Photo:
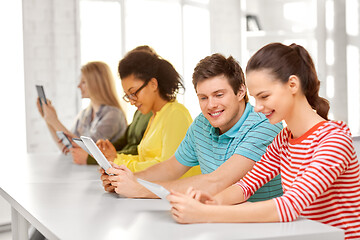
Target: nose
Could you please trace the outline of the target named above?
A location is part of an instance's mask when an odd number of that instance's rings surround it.
[[[264,108],[264,106],[263,105],[258,103],[257,101],[254,108],[255,113],[256,112],[261,112]]]
[[[209,97],[208,102],[208,106],[211,110],[211,108],[216,108],[218,104],[215,98],[211,97]]]
[[[135,105],[136,101],[136,100],[130,98],[129,101],[131,105]]]

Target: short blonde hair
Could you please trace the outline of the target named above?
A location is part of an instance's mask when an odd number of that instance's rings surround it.
[[[95,62],[90,62],[83,66],[81,69],[82,74],[87,84],[89,94],[92,100],[99,104],[110,105],[121,109],[117,92],[116,90],[114,78],[109,67],[106,63],[98,61],[93,61]]]

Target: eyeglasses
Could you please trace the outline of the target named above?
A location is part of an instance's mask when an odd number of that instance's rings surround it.
[[[125,94],[123,97],[123,100],[126,102],[135,101],[137,100],[137,95],[149,82],[149,80],[147,81],[138,89],[133,93],[129,94],[130,95]]]

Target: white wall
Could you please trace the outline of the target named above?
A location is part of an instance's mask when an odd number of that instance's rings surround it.
[[[25,115],[25,110],[23,58],[22,23],[22,13],[21,8],[22,4],[21,0],[14,0],[10,1],[0,1],[0,28],[2,32],[1,36],[0,53],[1,84],[0,91],[0,107],[1,111],[0,124],[0,150],[2,154],[0,160],[0,164],[4,161],[17,161],[17,158],[22,156],[26,151]],[[0,197],[0,226],[10,222],[10,208],[8,203],[4,199]]]
[[[77,0],[54,1],[42,0],[23,0],[24,36],[25,86],[26,107],[27,147],[29,152],[44,152],[59,151],[52,140],[45,123],[41,118],[36,107],[36,103],[37,93],[35,87],[36,84],[44,85],[45,89],[46,97],[51,100],[57,111],[59,119],[68,129],[72,124],[78,110],[79,105],[77,96],[78,92],[76,87],[80,76],[79,59],[77,19]]]
[[[211,52],[215,53],[216,52],[222,53],[226,56],[232,55],[235,58],[240,61],[241,55],[241,22],[240,5],[240,1],[236,0],[226,0],[226,5],[224,1],[214,0],[210,0],[210,23],[211,45]]]

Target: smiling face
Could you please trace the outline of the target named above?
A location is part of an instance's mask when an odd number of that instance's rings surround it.
[[[134,75],[129,75],[121,80],[122,86],[126,95],[131,96],[132,96],[129,102],[133,105],[135,105],[141,113],[146,114],[153,110],[156,97],[157,97],[158,93],[156,90],[156,86],[154,86],[153,80],[150,80],[149,83],[144,86],[144,81],[138,78],[134,77]],[[136,92],[136,95],[133,94]],[[143,86],[141,90],[140,88]]]
[[[243,112],[244,112],[245,106],[244,96],[246,91],[243,85],[236,95],[233,90],[226,77],[222,76],[217,76],[212,78],[201,81],[197,84],[196,90],[199,101],[200,107],[203,114],[208,120],[213,127],[220,129],[220,133],[223,133],[227,131],[233,126],[234,126],[241,117]]]
[[[287,83],[283,83],[272,75],[269,70],[254,70],[247,73],[246,80],[246,84],[248,88],[250,95],[254,97],[256,102],[254,110],[262,113],[269,119],[270,124],[275,124],[283,120],[286,120],[291,114],[294,104],[294,87],[291,86],[292,81],[290,79]]]

